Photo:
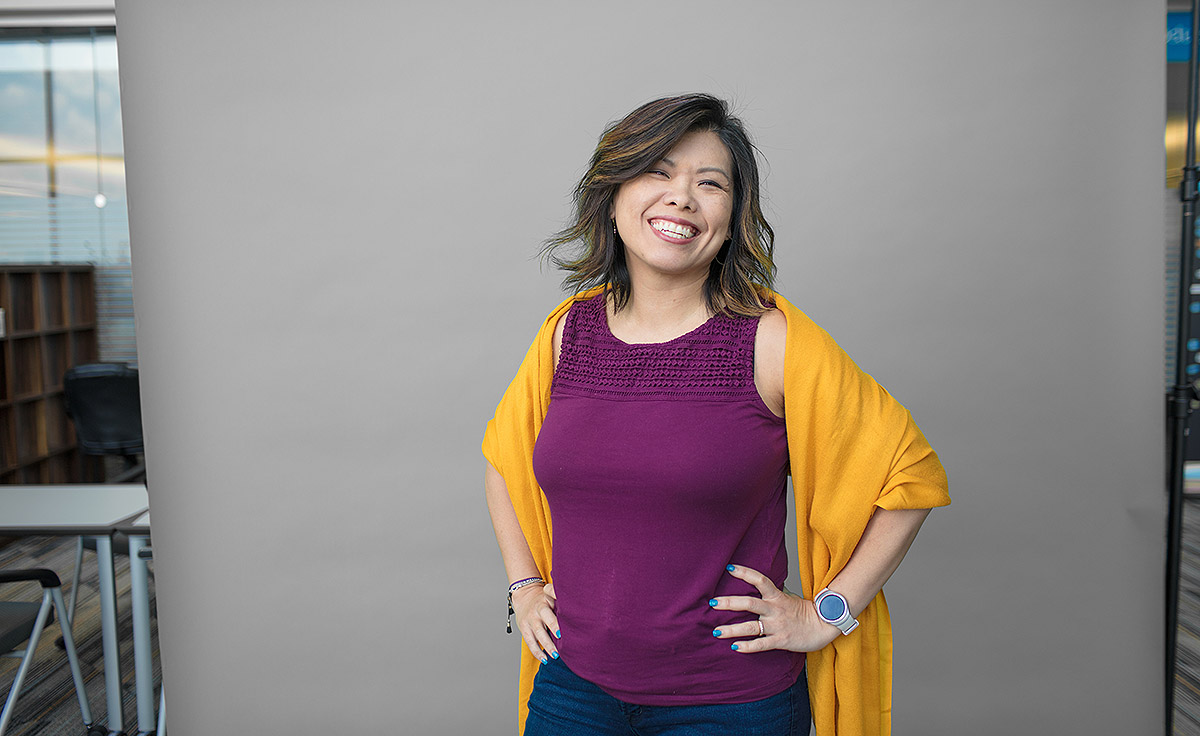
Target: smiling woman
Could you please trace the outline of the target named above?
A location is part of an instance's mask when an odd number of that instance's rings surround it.
[[[509,607],[524,641],[519,722],[527,736],[554,734],[808,734],[811,713],[819,736],[887,733],[890,704],[890,629],[881,587],[896,569],[931,508],[949,503],[944,470],[906,410],[854,364],[821,329],[772,290],[774,234],[760,211],[756,149],[723,102],[708,95],[686,95],[649,102],[607,129],[575,194],[576,222],[551,240],[546,248],[577,292],[550,315],[498,408],[484,438],[486,496],[509,580]],[[803,596],[782,589],[789,567],[783,538],[789,473],[796,497]],[[577,258],[557,255],[574,241],[583,246]]]
[[[564,284],[578,290],[608,284],[616,308],[625,307],[630,295],[630,279],[625,252],[619,239],[614,202],[620,189],[637,188],[640,180],[653,178],[669,183],[678,163],[670,155],[688,137],[687,153],[708,155],[712,161],[697,161],[691,174],[713,174],[690,183],[702,188],[721,187],[729,209],[727,234],[711,263],[729,264],[729,268],[711,267],[703,286],[708,309],[752,316],[764,312],[756,285],[770,286],[776,273],[772,258],[775,236],[760,207],[758,166],[754,148],[740,120],[728,114],[725,103],[709,95],[692,95],[651,101],[605,129],[587,171],[575,189],[576,221],[547,242],[546,252],[554,264],[568,272]],[[564,252],[581,243],[583,251],[572,257]],[[714,146],[714,137],[721,144],[719,152]]]
[[[659,270],[666,279],[687,275],[697,284],[703,284],[718,251],[728,247],[732,204],[729,153],[716,134],[710,131],[688,132],[660,161],[655,168],[623,184],[613,201],[613,220],[625,253],[626,266],[648,285],[656,283]]]

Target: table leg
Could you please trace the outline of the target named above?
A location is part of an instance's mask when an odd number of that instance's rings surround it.
[[[155,730],[155,722],[152,665],[152,652],[150,632],[150,605],[149,598],[147,560],[142,558],[140,552],[146,547],[147,537],[129,535],[129,548],[131,596],[133,624],[133,642],[138,729],[141,735]]]
[[[160,684],[159,708],[156,733],[156,736],[167,736],[166,719],[165,685]]]
[[[117,608],[114,561],[112,550],[112,541],[110,536],[97,536],[97,556],[98,560],[101,607],[102,643],[104,663],[107,711],[107,726],[110,732],[123,732],[123,724],[120,663],[117,630]]]

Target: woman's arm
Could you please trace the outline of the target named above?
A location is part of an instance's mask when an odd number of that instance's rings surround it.
[[[795,651],[815,651],[832,642],[842,632],[818,618],[813,602],[779,589],[759,571],[733,564],[729,573],[755,586],[762,597],[730,596],[714,599],[718,609],[749,611],[762,619],[764,636],[760,637],[758,619],[720,628],[719,638],[756,638],[736,643],[737,652],[751,652],[772,649],[787,649]],[[898,567],[931,509],[892,510],[875,508],[854,551],[844,567],[827,587],[845,596],[852,615],[857,617],[875,597]],[[784,415],[785,360],[787,321],[780,310],[770,310],[760,319],[755,348],[755,382],[765,404],[777,415]]]
[[[535,562],[511,502],[504,479],[491,463],[487,463],[485,474],[485,493],[492,522],[510,584],[517,581],[542,575]],[[559,657],[553,639],[560,634],[554,610],[555,601],[551,585],[532,584],[519,589],[512,594],[512,603],[519,631],[530,650],[544,664],[548,657]]]
[[[828,585],[830,589],[843,595],[847,600],[852,614],[856,617],[872,601],[899,566],[918,533],[920,528],[932,509],[903,509],[893,510],[876,508],[866,527],[863,536],[845,567]]]
[[[736,651],[747,653],[775,649],[798,651],[817,651],[841,636],[839,629],[819,619],[812,601],[777,588],[766,576],[750,568],[734,565],[729,573],[755,586],[762,596],[727,596],[714,599],[716,608],[722,610],[742,610],[758,615],[754,620],[720,628],[719,638],[756,638],[736,642]],[[846,598],[852,614],[857,617],[875,597],[898,567],[931,509],[891,510],[876,508],[847,564],[827,587]],[[762,619],[764,635],[760,637],[758,619]]]

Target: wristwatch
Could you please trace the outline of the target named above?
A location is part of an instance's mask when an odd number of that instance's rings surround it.
[[[824,621],[837,627],[845,635],[849,634],[860,624],[850,613],[848,604],[844,596],[825,587],[814,597],[814,604],[819,617]]]

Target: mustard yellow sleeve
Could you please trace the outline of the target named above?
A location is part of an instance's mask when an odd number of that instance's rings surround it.
[[[788,321],[785,360],[785,404],[790,466],[797,512],[798,568],[806,597],[811,597],[841,571],[859,542],[874,509],[930,508],[949,504],[945,470],[908,411],[848,357],[826,332],[780,296],[776,302]],[[806,657],[811,705],[817,736],[873,736],[890,733],[892,640],[890,617],[882,591],[859,616],[859,630]]]

